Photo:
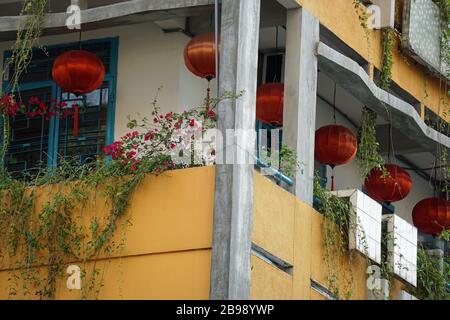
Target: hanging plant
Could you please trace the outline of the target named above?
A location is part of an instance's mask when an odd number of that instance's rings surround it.
[[[382,89],[387,91],[390,87],[392,82],[392,72],[393,62],[394,38],[394,30],[390,29],[384,29],[382,35],[382,45],[383,49],[382,58],[382,66],[380,78],[380,86]]]
[[[450,279],[450,261],[448,257],[444,257],[443,266],[442,270],[440,267],[441,264],[437,258],[429,256],[423,246],[419,245],[417,253],[417,288],[414,293],[416,297],[422,300],[450,300],[450,294],[447,287],[448,283],[448,279]]]
[[[43,32],[44,16],[48,9],[49,0],[26,0],[19,15],[24,18],[19,25],[16,37],[16,40],[13,46],[11,55],[6,61],[8,68],[3,69],[3,74],[10,71],[12,69],[13,71],[9,81],[9,92],[18,91],[19,78],[27,68],[32,59],[33,53],[33,47],[39,47],[43,49],[39,44],[39,39]],[[2,114],[3,139],[2,144],[2,148],[0,156],[0,164],[3,164],[5,155],[9,145],[10,126],[8,117]]]
[[[450,0],[432,0],[437,5],[439,9],[441,28],[441,61],[445,63],[446,65],[450,67],[450,8]],[[450,77],[450,74],[447,73],[447,77]],[[449,72],[450,73],[450,70],[446,70]]]
[[[349,230],[356,230],[360,235],[360,242],[358,246],[364,248],[366,259],[366,264],[369,265],[369,258],[367,258],[367,252],[368,248],[367,239],[364,230],[359,227],[359,224],[351,213],[351,204],[349,199],[338,197],[328,192],[322,185],[322,180],[317,173],[314,179],[314,197],[317,204],[317,209],[324,217],[322,225],[323,237],[323,258],[327,271],[327,287],[336,299],[349,299],[353,296],[354,281],[352,267],[354,261],[355,251],[348,250],[349,240]]]
[[[273,152],[271,148],[267,148],[266,146],[261,146],[260,158],[259,160],[269,167],[276,168],[283,174],[290,178],[295,178],[296,172],[299,171],[303,173],[303,163],[299,162],[295,150],[282,143],[280,149]],[[277,163],[272,162],[274,159]]]
[[[367,43],[368,57],[369,63],[371,60],[371,47],[370,30],[368,26],[368,22],[369,16],[367,12],[367,9],[364,4],[362,0],[353,0],[353,4],[354,10],[358,17],[360,24],[360,26],[364,29],[366,41]]]
[[[357,157],[360,174],[364,179],[372,169],[379,169],[384,171],[384,160],[379,153],[379,144],[376,138],[376,122],[377,114],[371,110],[366,107],[364,107],[362,111],[362,117],[361,126],[358,133],[358,148]]]
[[[8,65],[13,71],[11,78],[10,77],[9,90],[12,92],[17,90],[21,75],[25,71],[32,60],[34,47],[38,47],[45,50],[39,43],[39,39],[43,32],[44,18],[49,9],[49,0],[26,0],[23,5],[20,16],[23,17],[17,31],[16,40],[12,50],[12,54],[7,60]]]

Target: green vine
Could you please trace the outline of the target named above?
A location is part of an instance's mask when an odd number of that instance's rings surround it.
[[[387,90],[390,88],[392,81],[392,72],[393,62],[394,38],[394,30],[390,29],[384,29],[382,36],[383,45],[382,64],[382,68],[380,78],[380,86],[383,90]]]
[[[8,67],[3,70],[3,74],[12,70],[12,74],[9,83],[8,92],[17,92],[20,96],[19,85],[21,75],[26,71],[28,66],[32,60],[34,47],[38,47],[45,51],[45,48],[39,45],[39,40],[43,32],[44,17],[49,8],[49,0],[26,0],[23,4],[20,14],[23,19],[19,25],[16,36],[16,40],[12,48],[12,55],[6,60]],[[2,148],[0,156],[0,162],[3,163],[4,157],[9,146],[9,135],[10,137],[9,118],[3,115],[2,120],[3,135]]]
[[[384,171],[384,160],[379,153],[379,144],[376,138],[376,120],[377,116],[376,113],[366,107],[364,107],[362,111],[362,117],[361,126],[358,133],[358,146],[357,157],[359,169],[360,173],[362,177],[366,177],[367,175],[372,169],[377,168]]]
[[[0,193],[2,201],[0,208],[0,258],[9,260],[12,266],[9,295],[36,296],[42,299],[54,299],[57,281],[64,273],[64,268],[73,261],[78,261],[84,264],[102,254],[106,255],[114,251],[109,242],[114,235],[119,221],[124,215],[127,209],[131,195],[143,179],[146,173],[151,172],[161,159],[145,161],[133,175],[128,175],[118,163],[102,163],[74,167],[67,163],[45,172],[29,181],[21,181],[14,179],[5,171],[0,172]],[[99,221],[94,215],[88,228],[80,223],[89,203],[101,200],[105,202],[110,209],[104,221]],[[84,278],[92,278],[85,282],[94,283],[99,269],[95,268],[89,273],[83,270]],[[40,208],[36,207],[38,194],[45,195],[46,201]],[[43,275],[36,266],[47,266],[47,271]],[[88,298],[90,293],[83,291],[83,297]],[[95,286],[87,285],[89,289],[96,291]],[[96,194],[93,197],[90,193],[96,190]],[[20,288],[17,283],[23,283]]]
[[[441,26],[441,61],[445,63],[448,68],[446,77],[450,77],[450,18],[450,0],[432,0],[438,6],[439,10]]]
[[[45,50],[39,43],[39,40],[43,32],[44,17],[49,8],[49,0],[28,0],[24,2],[20,15],[23,19],[20,24],[17,32],[15,44],[12,49],[12,53],[7,62],[9,66],[13,71],[10,81],[10,86],[9,90],[13,92],[17,90],[19,84],[21,75],[26,71],[28,66],[32,60],[34,47],[38,47]]]
[[[260,160],[265,164],[269,166],[274,168],[278,167],[279,171],[288,177],[293,178],[295,177],[297,170],[302,170],[303,166],[298,160],[295,150],[284,144],[282,144],[279,151],[278,149],[273,155],[271,149],[264,146],[261,146]],[[272,162],[273,159],[277,159],[279,162],[279,166]]]
[[[414,293],[416,297],[422,300],[450,300],[450,294],[447,288],[447,285],[450,278],[450,261],[448,257],[444,257],[442,266],[437,257],[433,257],[427,254],[427,253],[423,246],[419,246],[417,253],[417,279],[418,281],[417,288]]]
[[[366,41],[367,41],[368,57],[369,63],[371,59],[371,48],[370,31],[368,26],[368,22],[369,16],[367,12],[366,8],[362,0],[353,0],[353,4],[354,10],[358,17],[360,24],[360,26],[364,29]]]
[[[328,192],[322,185],[322,180],[317,173],[314,180],[314,195],[318,211],[324,215],[322,226],[323,234],[323,257],[327,271],[327,284],[330,291],[336,299],[350,299],[353,293],[352,290],[354,282],[353,273],[351,269],[354,259],[354,252],[348,249],[349,239],[349,231],[353,230],[360,235],[359,239],[359,247],[363,247],[366,254],[368,246],[367,244],[364,230],[360,228],[358,223],[351,213],[351,205],[349,199],[338,197]],[[344,269],[340,268],[341,264],[345,264]],[[366,264],[369,261],[367,257]],[[339,275],[336,270],[340,271]]]

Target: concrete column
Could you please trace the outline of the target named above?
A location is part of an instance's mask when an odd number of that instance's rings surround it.
[[[253,202],[253,175],[254,167],[252,163],[240,164],[222,164],[218,163],[216,169],[214,220],[210,295],[210,299],[248,299],[250,286],[250,262]],[[247,129],[254,133],[255,121],[258,50],[259,37],[260,0],[223,0],[222,5],[220,75],[220,93],[229,92],[239,93],[243,91],[243,96],[238,99],[230,99],[222,101],[218,107],[218,128],[226,138],[225,130],[230,129]],[[254,135],[249,135],[240,130],[233,138],[227,139],[225,148],[216,151],[217,159],[244,150],[247,156],[254,154],[255,150],[255,142]]]
[[[297,157],[302,166],[296,173],[293,191],[298,198],[311,205],[313,200],[314,156],[314,148],[316,105],[317,79],[317,67],[318,63],[316,51],[319,40],[319,21],[303,8],[287,10],[287,17],[286,57],[283,132],[283,143],[296,150]]]

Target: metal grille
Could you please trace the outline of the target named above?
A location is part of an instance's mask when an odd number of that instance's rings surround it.
[[[74,120],[72,116],[61,118],[57,116],[47,120],[43,117],[38,117],[31,119],[24,115],[19,115],[10,119],[11,134],[12,136],[5,160],[5,167],[18,178],[28,175],[33,175],[47,166],[55,166],[63,160],[80,164],[95,160],[106,144],[111,142],[113,133],[113,91],[115,87],[116,59],[116,44],[114,40],[105,39],[98,41],[90,41],[83,43],[78,43],[47,47],[45,51],[39,50],[34,51],[32,61],[20,80],[20,94],[16,93],[24,103],[31,97],[36,97],[40,100],[48,100],[55,99],[68,102],[68,107],[75,103],[82,106],[79,111],[78,136],[73,136],[73,130]],[[72,94],[61,92],[52,80],[51,73],[53,63],[57,56],[67,51],[80,48],[97,54],[105,66],[105,81],[100,88],[87,95],[78,97]],[[14,72],[13,68],[8,68],[9,76]],[[4,90],[8,84],[4,81]],[[5,58],[10,54],[6,53]]]
[[[98,154],[100,154],[105,144],[107,121],[107,114],[109,99],[109,87],[107,81],[100,88],[83,97],[77,97],[73,94],[67,93],[62,94],[62,101],[67,101],[69,106],[76,102],[84,106],[80,109],[79,120],[79,133],[77,137],[73,137],[73,117],[66,118],[59,121],[58,140],[58,160],[62,157],[67,160],[83,163],[94,160]]]
[[[11,118],[10,117],[11,139],[6,158],[6,165],[8,170],[16,176],[21,176],[25,170],[31,173],[47,166],[48,141],[49,137],[49,121],[45,120],[43,116],[31,119],[21,114]],[[52,91],[51,87],[22,91],[21,96],[22,100],[26,101],[33,96],[43,100],[51,99],[52,95]]]

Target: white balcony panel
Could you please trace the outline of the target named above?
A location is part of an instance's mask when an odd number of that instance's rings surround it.
[[[344,190],[332,192],[332,194],[342,198],[348,198],[351,204],[351,221],[352,221],[349,232],[349,250],[356,250],[367,256],[376,263],[381,263],[381,239],[382,217],[382,208],[380,204],[365,194],[361,191],[356,189]]]
[[[389,239],[387,248],[389,252],[387,256],[388,260],[388,265],[393,272],[402,279],[415,286],[417,285],[417,228],[398,216],[394,214],[390,215],[387,215],[383,217],[387,224],[388,239]]]

